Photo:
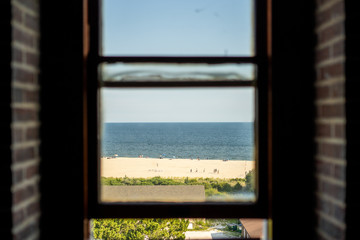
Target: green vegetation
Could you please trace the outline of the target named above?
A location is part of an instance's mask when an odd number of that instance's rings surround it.
[[[239,224],[239,219],[93,219],[91,223],[91,235],[92,239],[111,239],[118,240],[127,239],[131,240],[158,239],[185,239],[185,231],[208,231],[213,229],[217,229],[224,233],[225,235],[235,237],[240,237],[240,232],[238,228],[234,229]],[[190,222],[194,225],[192,229],[187,229]]]
[[[223,196],[230,193],[247,192],[254,192],[254,171],[250,171],[246,176],[245,179],[241,178],[226,179],[214,178],[190,178],[186,177],[178,178],[163,178],[159,177],[147,178],[131,178],[127,177],[121,178],[108,178],[102,177],[100,182],[104,185],[113,185],[117,186],[126,185],[204,185],[206,197],[217,196]]]
[[[191,219],[191,221],[189,222],[193,223],[193,227],[192,229],[188,229],[188,231],[205,231],[211,229],[209,228],[214,228],[219,226],[224,228],[229,224],[238,224],[240,220],[236,219]]]
[[[251,170],[246,176],[245,178],[246,186],[245,190],[249,192],[254,192],[255,184],[255,171],[253,170]]]
[[[91,228],[92,236],[95,239],[129,240],[158,239],[185,239],[185,232],[187,229],[189,222],[187,219],[93,219]]]
[[[189,230],[190,231],[203,231],[207,230],[211,227],[214,226],[213,222],[211,220],[203,219],[193,219],[192,224],[193,222],[193,229]]]
[[[220,231],[226,236],[230,238],[237,238],[241,237],[241,231],[239,228],[239,223],[240,223],[238,219],[192,219],[189,221],[193,224],[192,229],[188,229],[187,231],[208,231],[216,229]]]

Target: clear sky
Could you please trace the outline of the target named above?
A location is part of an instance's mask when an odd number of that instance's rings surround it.
[[[184,88],[176,89],[172,88],[158,89],[118,89],[110,88],[102,90],[103,102],[103,120],[106,122],[250,122],[254,120],[254,94],[252,88]]]
[[[198,55],[214,55],[221,56],[228,55],[235,56],[240,55],[247,56],[252,53],[251,35],[252,23],[251,5],[252,1],[248,0],[103,0],[103,35],[104,39],[103,50],[105,55]]]
[[[107,56],[117,55],[134,56],[173,56],[177,55],[190,56],[252,56],[252,41],[251,30],[252,24],[251,5],[252,1],[248,0],[103,0],[103,54]],[[209,88],[203,89],[195,88],[193,89],[103,89],[102,94],[102,101],[103,121],[108,122],[207,122],[248,122],[254,120],[254,91],[250,88]]]

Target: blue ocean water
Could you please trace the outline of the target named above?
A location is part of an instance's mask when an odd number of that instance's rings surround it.
[[[137,157],[140,155],[147,157],[157,158],[161,156],[168,158],[189,158],[212,159],[247,160],[253,160],[254,142],[254,123],[240,122],[238,123],[106,123],[103,125],[102,142],[102,156],[113,156],[115,153],[122,157]]]

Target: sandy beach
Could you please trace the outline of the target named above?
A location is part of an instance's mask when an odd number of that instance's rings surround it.
[[[231,160],[223,161],[225,160],[181,159],[171,159],[167,158],[163,159],[157,158],[129,158],[125,157],[107,158],[101,158],[101,176],[106,177],[133,177],[137,178],[139,177],[146,178],[158,176],[163,177],[187,177],[232,178],[244,178],[249,171],[255,168],[254,161]]]

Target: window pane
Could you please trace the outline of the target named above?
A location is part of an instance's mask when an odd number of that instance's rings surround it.
[[[103,0],[103,33],[102,54],[108,56],[118,55],[139,56],[157,56],[161,55],[168,56],[176,55],[181,56],[249,56],[253,55],[252,48],[253,41],[252,34],[252,0],[246,0]]]
[[[213,65],[201,64],[129,64],[117,63],[115,64],[102,64],[101,66],[102,80],[110,82],[128,82],[145,81],[150,82],[173,81],[221,81],[250,80],[254,79],[254,64],[217,64]]]
[[[142,201],[177,202],[230,201],[255,201],[254,186],[255,175],[254,142],[254,89],[250,87],[244,88],[213,88],[147,89],[115,89],[103,88],[101,92],[102,105],[101,178],[101,201],[107,202]]]

